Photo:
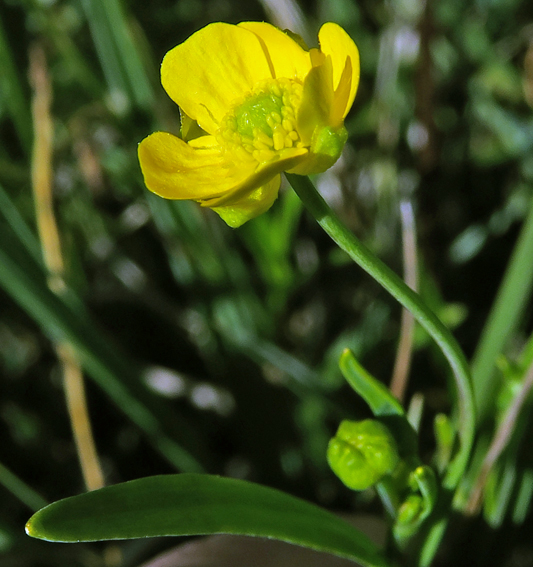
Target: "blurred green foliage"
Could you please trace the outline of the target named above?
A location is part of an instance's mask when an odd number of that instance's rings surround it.
[[[145,190],[136,158],[136,144],[153,130],[179,131],[179,113],[159,84],[158,67],[165,52],[210,21],[268,20],[301,34],[311,44],[321,23],[330,19],[344,26],[361,50],[361,86],[347,123],[350,139],[339,164],[316,180],[319,189],[353,231],[393,268],[401,273],[399,201],[410,198],[416,205],[422,295],[444,322],[453,328],[468,356],[473,354],[523,220],[533,205],[533,4],[524,0],[427,0],[370,1],[244,2],[237,0],[4,0],[0,5],[0,331],[0,566],[105,565],[103,549],[53,546],[27,539],[22,529],[32,507],[84,490],[66,411],[53,340],[65,339],[76,345],[88,378],[89,410],[108,482],[179,470],[201,470],[259,481],[335,508],[354,503],[326,466],[326,446],[340,419],[369,413],[344,385],[337,363],[343,348],[350,348],[373,374],[389,384],[399,327],[399,307],[373,282],[346,259],[304,213],[294,193],[285,190],[271,211],[233,232],[215,215],[189,202],[166,202]],[[68,295],[59,297],[48,290],[36,234],[30,178],[32,134],[27,52],[36,42],[45,49],[53,85],[55,203],[67,268]],[[525,524],[509,538],[510,522],[487,544],[482,520],[471,522],[464,533],[473,533],[468,552],[448,560],[457,565],[505,564],[517,553],[532,553],[527,505],[532,493],[532,453],[514,444],[512,461],[503,462],[490,489],[522,494],[510,514]],[[450,408],[445,364],[421,332],[417,337],[409,392],[422,391],[428,417]],[[531,302],[526,290],[488,368],[500,354],[514,359],[533,330]],[[131,542],[123,546],[123,565],[137,565],[162,543]],[[500,525],[507,516],[498,496],[487,504],[490,523]],[[363,494],[354,502],[360,510],[373,511],[377,505]],[[483,416],[494,415],[496,399],[489,399]],[[525,419],[519,436],[532,428]]]

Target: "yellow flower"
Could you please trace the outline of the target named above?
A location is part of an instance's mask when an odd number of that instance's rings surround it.
[[[146,185],[153,192],[167,199],[190,199],[214,210],[233,228],[269,209],[278,195],[282,171],[305,175],[326,171],[338,158],[347,138],[344,119],[353,103],[359,80],[359,55],[355,44],[341,27],[333,23],[322,25],[318,36],[320,48],[306,49],[298,38],[267,23],[245,22],[236,25],[215,22],[203,28],[167,53],[161,67],[162,86],[180,108],[182,119],[182,138],[163,132],[155,132],[140,143],[138,153]]]

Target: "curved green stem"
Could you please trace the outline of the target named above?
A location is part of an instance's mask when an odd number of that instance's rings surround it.
[[[286,174],[288,181],[309,211],[329,236],[361,267],[388,291],[403,306],[408,309],[439,346],[446,357],[452,369],[456,386],[459,412],[458,430],[460,441],[460,447],[456,456],[449,466],[442,485],[446,489],[451,490],[456,487],[464,472],[470,455],[475,429],[475,421],[473,395],[469,367],[463,352],[450,332],[437,317],[424,303],[418,294],[411,289],[389,268],[368,249],[346,228],[317,191],[312,183],[307,177],[291,174]]]

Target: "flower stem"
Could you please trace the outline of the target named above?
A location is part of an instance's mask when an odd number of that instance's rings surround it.
[[[450,490],[455,488],[462,476],[468,461],[473,441],[475,426],[474,405],[469,367],[463,352],[450,332],[430,309],[424,304],[419,295],[407,286],[399,277],[356,238],[343,224],[320,195],[310,180],[306,177],[293,174],[286,174],[289,182],[308,210],[330,237],[362,268],[389,292],[400,304],[411,312],[415,318],[437,343],[451,366],[457,391],[458,411],[458,428],[460,447],[455,458],[450,464],[443,482],[443,488]]]

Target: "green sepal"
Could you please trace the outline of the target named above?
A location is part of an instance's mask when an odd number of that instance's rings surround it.
[[[320,128],[315,129],[311,143],[310,151],[314,158],[314,169],[318,172],[324,171],[333,165],[337,161],[341,154],[348,137],[348,133],[345,127],[333,128],[329,126],[325,126]]]

